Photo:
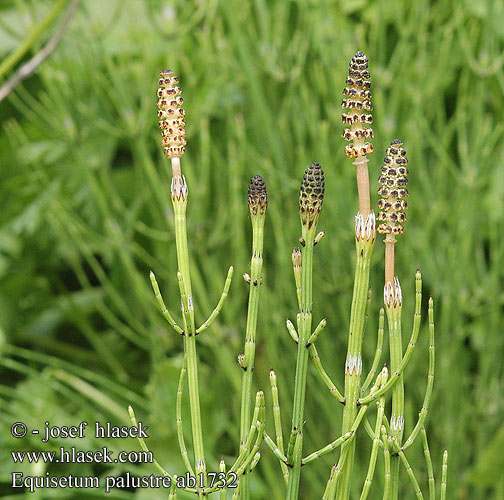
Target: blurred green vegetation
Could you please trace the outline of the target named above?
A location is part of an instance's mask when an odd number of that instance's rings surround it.
[[[182,163],[190,191],[188,216],[197,321],[202,322],[218,301],[228,266],[234,264],[236,277],[221,317],[199,340],[203,423],[210,470],[217,470],[221,455],[231,461],[237,447],[239,430],[239,372],[236,356],[242,350],[248,290],[239,276],[248,270],[250,239],[246,194],[249,178],[258,173],[266,179],[270,201],[266,226],[264,286],[259,319],[255,386],[268,391],[268,367],[277,371],[285,430],[289,424],[296,350],[285,328],[285,316],[295,319],[296,303],[290,256],[300,234],[297,201],[300,176],[309,163],[319,160],[326,172],[326,200],[319,224],[327,236],[316,249],[314,273],[314,320],[329,317],[318,348],[326,368],[341,389],[353,278],[353,218],[357,205],[353,166],[344,156],[340,104],[349,59],[359,49],[369,55],[374,107],[375,152],[369,164],[374,187],[386,146],[395,137],[403,139],[410,163],[409,223],[396,249],[396,272],[403,283],[405,339],[412,321],[415,269],[423,271],[425,312],[429,294],[435,298],[437,376],[427,425],[435,471],[439,478],[443,448],[449,448],[449,499],[504,499],[503,357],[504,353],[504,124],[504,4],[489,0],[387,1],[355,0],[350,2],[263,0],[154,1],[84,0],[56,52],[1,103],[0,170],[0,420],[0,496],[20,499],[10,487],[10,471],[117,475],[126,470],[147,475],[155,471],[148,465],[98,467],[87,464],[14,466],[8,449],[54,449],[72,445],[84,449],[139,449],[135,442],[95,440],[90,433],[84,441],[54,440],[50,448],[32,436],[16,441],[8,431],[14,420],[42,430],[45,420],[55,425],[77,425],[81,420],[126,423],[128,403],[150,430],[149,446],[168,471],[183,471],[175,434],[175,397],[183,343],[161,318],[150,287],[148,271],[154,269],[169,308],[178,315],[178,302],[169,163],[162,157],[155,105],[158,70],[169,66],[179,75],[186,105],[189,143]],[[311,369],[307,397],[305,450],[316,450],[341,433],[341,410]],[[0,55],[5,59],[45,17],[57,1],[11,0],[0,6]],[[424,317],[420,341],[406,374],[406,433],[411,430],[421,406],[427,373],[427,335]],[[252,478],[253,499],[280,499],[284,494],[277,460],[266,450]],[[378,240],[371,275],[374,296],[365,342],[364,371],[374,353],[378,310],[382,302],[383,252]],[[335,453],[303,469],[301,497],[321,498]],[[364,481],[370,439],[360,433],[353,498]],[[104,493],[45,490],[26,498],[105,498]],[[407,451],[426,492],[426,469],[420,442]],[[157,491],[112,493],[108,498],[160,498]],[[25,57],[37,52],[57,28],[61,15],[35,43]],[[405,473],[400,498],[415,498]],[[268,432],[272,433],[272,415],[268,409]],[[382,498],[378,488],[371,498]]]

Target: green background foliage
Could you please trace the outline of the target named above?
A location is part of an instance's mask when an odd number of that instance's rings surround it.
[[[326,315],[329,321],[318,348],[326,368],[341,390],[353,278],[353,218],[357,208],[354,168],[344,156],[340,104],[349,59],[359,49],[369,55],[374,109],[375,153],[370,160],[373,204],[382,156],[392,138],[403,139],[410,163],[409,223],[396,248],[396,272],[403,283],[405,343],[412,323],[415,268],[423,270],[425,314],[429,294],[435,299],[437,363],[433,398],[427,424],[436,475],[440,475],[442,449],[450,449],[448,499],[504,499],[503,455],[504,255],[504,123],[504,4],[487,0],[350,1],[108,1],[84,0],[59,46],[47,61],[1,103],[0,170],[0,450],[0,496],[20,499],[10,487],[12,469],[35,474],[151,474],[150,464],[107,467],[88,464],[14,466],[8,449],[54,449],[70,445],[85,449],[139,449],[135,441],[97,440],[89,431],[85,440],[42,443],[34,435],[18,441],[8,431],[14,420],[42,430],[45,420],[54,425],[76,425],[83,420],[128,424],[127,405],[133,404],[138,419],[150,426],[149,446],[169,472],[183,470],[176,440],[174,400],[182,357],[182,339],[170,330],[157,309],[147,272],[154,270],[170,310],[179,315],[169,164],[162,156],[155,104],[158,71],[169,66],[180,76],[187,114],[188,148],[182,163],[189,187],[188,228],[197,323],[202,322],[217,303],[229,264],[235,265],[235,279],[222,315],[199,339],[203,425],[210,470],[217,470],[222,455],[230,462],[238,446],[240,369],[235,356],[242,351],[248,289],[239,276],[249,269],[251,241],[245,190],[252,175],[261,174],[268,184],[269,204],[265,233],[264,285],[260,305],[255,387],[268,389],[269,366],[277,372],[285,431],[289,426],[296,350],[284,325],[286,315],[295,320],[296,300],[290,256],[300,234],[297,199],[301,174],[310,163],[319,160],[326,172],[326,199],[319,225],[327,235],[314,251],[314,323]],[[305,450],[312,452],[340,434],[341,409],[310,369],[308,381]],[[45,18],[55,1],[3,1],[0,10],[0,54],[3,59]],[[424,316],[418,347],[406,372],[406,435],[412,427],[422,402],[427,373],[427,330]],[[275,458],[266,450],[252,478],[253,499],[280,499],[283,495],[281,473]],[[374,293],[364,345],[364,372],[374,353],[378,310],[382,302],[383,252],[377,241],[370,278]],[[336,453],[303,468],[301,498],[320,498]],[[370,444],[363,431],[359,434],[353,498],[364,481]],[[46,489],[34,498],[104,498],[104,493]],[[426,492],[426,469],[420,442],[407,451]],[[160,498],[159,491],[118,492],[105,498]],[[31,46],[27,57],[39,50],[55,30],[62,16]],[[415,498],[404,472],[401,498]],[[272,435],[271,408],[267,409],[267,430]],[[369,498],[382,498],[379,487]]]

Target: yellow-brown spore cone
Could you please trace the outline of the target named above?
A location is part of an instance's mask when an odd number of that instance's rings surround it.
[[[186,137],[186,133],[185,129],[186,123],[184,119],[185,111],[181,107],[183,103],[182,90],[178,85],[179,81],[178,77],[174,76],[172,70],[162,70],[160,74],[158,85],[157,95],[158,99],[157,103],[158,109],[159,126],[162,132],[162,141],[164,154],[169,158],[181,157],[185,154]]]
[[[358,51],[351,60],[349,64],[349,75],[346,80],[346,86],[343,91],[344,97],[342,101],[342,106],[345,111],[342,115],[342,123],[351,127],[345,129],[342,136],[346,140],[350,142],[345,148],[345,153],[347,157],[356,159],[360,157],[364,157],[373,152],[373,145],[365,140],[374,137],[372,128],[369,126],[372,122],[372,108],[370,86],[371,88],[370,75],[368,68],[368,59],[366,55]]]

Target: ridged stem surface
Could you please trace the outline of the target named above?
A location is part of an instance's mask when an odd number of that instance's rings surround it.
[[[184,331],[184,347],[187,370],[188,386],[195,466],[196,475],[203,473],[206,482],[206,468],[201,421],[196,343],[194,319],[194,311],[192,295],[187,238],[186,221],[187,193],[178,197],[172,194],[175,223],[176,246],[179,272],[181,276],[183,289],[182,300]]]
[[[302,273],[301,310],[298,316],[298,330],[299,338],[296,367],[294,399],[291,436],[295,434],[294,450],[287,490],[287,500],[297,500],[298,496],[302,455],[304,412],[306,389],[306,382],[309,351],[306,345],[311,335],[312,313],[312,277],[313,255],[313,244],[315,236],[315,225],[308,229],[303,229],[305,245],[302,249]]]
[[[240,447],[242,451],[246,445],[247,435],[249,431],[250,422],[252,382],[254,369],[257,323],[260,291],[262,280],[264,226],[265,216],[258,214],[252,217],[252,250],[250,284],[247,319],[244,354],[245,358],[244,363],[245,368],[242,378],[241,405],[240,432]],[[246,474],[240,479],[240,499],[247,500],[250,498],[250,475]]]
[[[390,366],[391,373],[394,373],[398,368],[402,360],[401,312],[403,308],[399,305],[386,306],[387,317],[389,328]],[[404,389],[403,378],[402,373],[398,380],[394,385],[392,389],[392,405],[391,428],[391,434],[400,445],[402,441],[404,425]],[[391,489],[390,500],[397,500],[398,496],[400,461],[400,457],[395,454],[391,454]]]
[[[346,433],[351,429],[357,414],[357,402],[360,394],[361,386],[362,361],[361,350],[363,338],[368,289],[369,284],[370,262],[375,238],[361,238],[356,240],[356,250],[357,257],[352,304],[351,308],[348,349],[345,370],[345,404],[343,414],[342,434]],[[350,489],[355,447],[355,438],[342,445],[341,454],[346,453],[346,459],[343,465],[343,474],[336,493],[337,500],[347,500],[350,495]]]

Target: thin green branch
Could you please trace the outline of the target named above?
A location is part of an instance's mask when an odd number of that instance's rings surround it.
[[[417,270],[415,281],[416,292],[415,309],[412,333],[405,353],[398,367],[392,374],[386,385],[382,387],[375,393],[370,392],[370,394],[360,399],[358,404],[368,404],[375,399],[386,393],[395,384],[402,374],[410,359],[416,345],[420,328],[421,312],[421,274],[419,270]]]
[[[370,490],[374,475],[378,452],[379,445],[381,444],[381,429],[384,412],[385,398],[382,396],[377,403],[377,412],[375,428],[374,432],[372,449],[367,474],[362,490],[360,500],[366,500]],[[386,367],[382,370],[382,378],[381,385],[385,384],[388,375]]]
[[[248,474],[252,472],[255,468],[259,462],[260,460],[261,454],[259,450],[254,456],[254,457],[247,472],[246,470],[244,473],[244,474]]]
[[[179,334],[184,335],[184,331],[180,327],[173,318],[171,314],[168,310],[163,299],[161,292],[154,273],[151,270],[150,274],[150,278],[153,290],[161,311],[163,315],[172,328]]]
[[[272,399],[273,413],[275,430],[276,438],[276,445],[282,454],[284,454],[283,431],[282,430],[281,413],[279,399],[279,394],[276,375],[272,368],[270,371],[270,380]],[[280,464],[284,479],[287,486],[289,471],[287,465],[281,461]]]
[[[443,454],[442,473],[441,481],[441,485],[440,500],[446,500],[447,479],[448,471],[448,452],[446,449]]]
[[[258,422],[260,421],[260,417],[264,408],[264,395],[262,391],[258,391],[256,394],[255,406],[253,415],[250,427],[245,444],[245,446],[241,448],[239,456],[229,470],[229,472],[235,472],[243,463],[249,453],[250,452],[256,431],[258,431]]]
[[[387,500],[390,498],[391,482],[391,468],[390,457],[389,440],[386,429],[383,424],[381,428],[381,433],[382,441],[384,448],[384,487],[383,500]]]
[[[344,471],[344,464],[348,461],[349,448],[343,448],[339,459],[337,464],[332,467],[331,474],[327,484],[323,495],[322,500],[334,500],[336,496],[337,487]]]
[[[372,298],[372,289],[368,287],[367,296],[367,300],[365,308],[364,317],[364,321],[363,330],[365,331],[367,325]]]
[[[183,461],[187,471],[194,477],[194,471],[190,462],[189,459],[184,437],[183,431],[182,414],[182,407],[183,387],[185,379],[186,370],[185,359],[180,373],[177,393],[176,402],[176,422],[177,432],[179,447]]]
[[[281,464],[285,465],[287,468],[287,459],[283,452],[282,452],[269,435],[265,432],[264,435],[264,441],[265,443],[279,460]]]
[[[351,438],[355,432],[354,430],[350,430],[350,431],[335,440],[322,448],[312,453],[303,459],[302,460],[302,464],[303,466],[327,454],[335,449]]]
[[[410,435],[404,443],[402,447],[404,452],[414,441],[420,431],[423,427],[427,416],[432,393],[435,371],[435,345],[434,330],[433,307],[433,301],[430,297],[429,302],[428,316],[429,320],[429,358],[428,377],[425,395],[417,423]]]
[[[246,473],[247,467],[250,468],[256,456],[264,435],[265,406],[264,405],[264,394],[259,390],[256,395],[256,402],[251,425],[247,437],[247,441],[246,448],[242,449],[238,457],[227,473],[224,486],[205,487],[198,490],[192,490],[191,492],[204,496],[208,495],[213,492],[225,490],[230,484],[234,482],[234,474],[241,476]],[[252,444],[256,431],[257,435],[253,446]],[[190,491],[188,488],[186,491]]]
[[[208,318],[195,332],[196,335],[208,329],[220,313],[225,302],[228,296],[228,294],[232,280],[234,270],[233,266],[230,266],[228,272],[220,299],[217,305],[211,314]]]
[[[426,462],[428,474],[429,496],[429,500],[435,500],[435,481],[432,462],[431,456],[428,443],[427,435],[424,427],[422,427],[421,432],[423,444],[424,454]]]
[[[305,465],[310,462],[328,453],[349,440],[352,439],[366,414],[369,407],[368,405],[363,405],[365,406],[361,406],[359,410],[351,428],[348,432],[342,435],[334,441],[330,443],[321,449],[314,452],[302,460],[302,465]],[[381,384],[382,376],[381,372],[376,379],[375,386],[379,386]],[[345,464],[342,461],[340,465]]]
[[[323,367],[322,363],[317,350],[314,344],[309,345],[309,353],[315,368],[317,372],[321,378],[328,388],[331,394],[338,399],[340,403],[344,403],[345,401],[344,397],[338,389]]]
[[[156,468],[160,471],[162,475],[170,478],[174,482],[174,476],[172,476],[166,471],[164,469],[155,458],[153,462]],[[138,426],[135,414],[133,408],[129,405],[128,410],[129,414],[132,425],[136,427]],[[146,452],[151,453],[147,446],[144,439],[140,436],[136,437],[142,449]],[[194,489],[187,489],[186,491],[194,492]]]
[[[309,347],[312,343],[313,345],[327,324],[327,318],[323,318],[319,323],[316,328],[312,334],[309,338],[306,346]]]
[[[293,460],[294,448],[296,440],[297,434],[297,429],[292,429],[290,435],[289,441],[287,449],[287,460],[289,464],[292,464]]]
[[[368,404],[375,400],[390,390],[401,376],[409,362],[415,348],[418,337],[419,327],[418,323],[418,329],[415,325],[405,353],[397,369],[393,372],[386,385],[382,387],[375,392],[370,391],[368,395],[359,399],[358,403],[359,405]]]
[[[379,318],[379,323],[377,335],[377,343],[374,357],[371,368],[362,386],[361,390],[361,394],[365,393],[374,378],[381,356],[383,348],[384,328],[384,309],[380,307]]]
[[[297,332],[292,322],[288,319],[286,319],[286,326],[291,337],[297,345],[299,342],[299,337]]]
[[[416,496],[418,500],[423,500],[424,498],[422,493],[420,487],[413,470],[408,461],[403,451],[401,449],[399,452],[399,456],[407,472],[413,486]],[[395,446],[400,446],[397,442]]]
[[[224,477],[226,477],[226,465],[223,457],[220,462],[219,467],[220,473],[224,474],[223,478]],[[227,495],[226,490],[226,488],[223,488],[219,490],[219,500],[226,500]]]

